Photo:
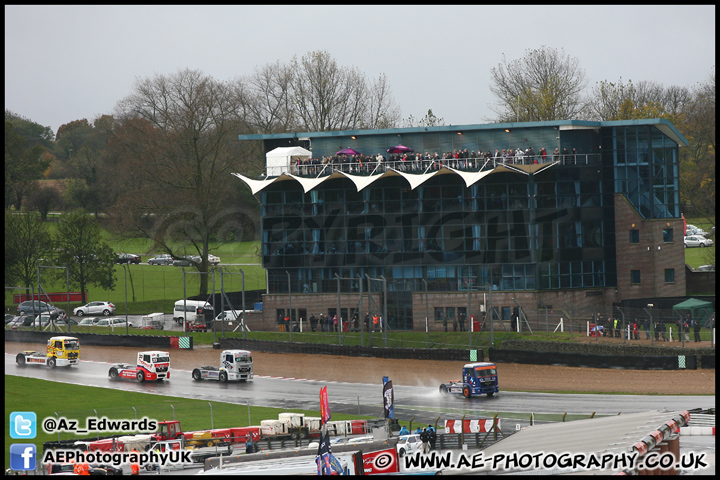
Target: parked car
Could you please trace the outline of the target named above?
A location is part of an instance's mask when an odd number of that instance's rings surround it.
[[[81,321],[76,324],[79,326],[95,326],[95,324],[101,319],[97,318],[85,318],[80,320]]]
[[[91,302],[83,306],[75,308],[73,312],[75,316],[94,315],[101,314],[107,316],[111,315],[115,313],[115,305],[109,302]]]
[[[125,328],[126,326],[133,327],[132,323],[126,323],[125,319],[119,318],[111,318],[107,319],[101,319],[97,322],[96,326],[106,326],[116,328],[120,327]]]
[[[422,442],[419,434],[412,434],[408,435],[404,435],[399,438],[396,448],[398,452],[398,456],[402,457],[408,454],[412,454],[422,451]]]
[[[220,313],[215,317],[214,321],[219,321],[232,322],[237,320],[242,317],[242,310],[227,310]]]
[[[51,313],[57,309],[53,306],[45,302],[41,301],[26,301],[19,304],[17,308],[17,315],[24,315],[43,312],[46,313]]]
[[[684,237],[684,241],[685,247],[703,247],[710,246],[713,244],[712,240],[698,235],[690,235]]]
[[[697,268],[696,271],[700,271],[705,272],[715,271],[715,269],[714,265],[702,265]]]
[[[123,253],[121,254],[117,254],[115,261],[116,264],[131,264],[129,263],[138,264],[141,262],[141,256],[134,254]]]
[[[220,258],[214,255],[209,254],[208,256],[208,260],[209,264],[214,265],[218,265],[220,262]]]
[[[700,228],[690,224],[689,224],[685,227],[687,227],[686,235],[689,236],[691,235],[707,237],[711,235],[710,233],[705,231]]]
[[[172,265],[173,263],[173,259],[171,255],[167,254],[160,254],[148,260],[148,264],[151,265]]]
[[[190,262],[200,263],[201,261],[201,257],[197,256],[189,256],[187,257],[175,259],[172,264],[175,266],[189,266],[193,264]]]
[[[6,325],[16,318],[17,316],[18,315],[6,314],[5,315],[5,325]]]
[[[32,315],[21,315],[15,317],[11,322],[6,325],[10,327],[28,326],[32,325],[33,317]]]

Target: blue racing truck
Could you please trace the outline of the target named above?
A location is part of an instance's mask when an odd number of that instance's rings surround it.
[[[442,395],[451,393],[456,394],[461,394],[468,398],[474,395],[486,394],[490,396],[499,391],[497,369],[495,363],[485,362],[471,363],[464,365],[462,380],[455,380],[445,384],[440,385],[439,391]]]

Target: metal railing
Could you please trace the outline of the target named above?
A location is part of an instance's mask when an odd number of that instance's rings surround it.
[[[397,171],[414,174],[424,174],[431,173],[445,167],[466,172],[477,172],[489,170],[505,165],[528,165],[558,163],[562,165],[587,165],[601,162],[601,154],[570,154],[524,155],[463,158],[419,158],[414,157],[401,160],[390,160],[384,159],[379,161],[371,156],[364,160],[352,159],[352,161],[332,161],[324,163],[318,159],[281,167],[267,167],[266,172],[267,177],[276,177],[283,173],[288,173],[303,177],[317,178],[330,175],[335,172],[341,172],[354,175],[370,176],[384,173],[391,169]]]

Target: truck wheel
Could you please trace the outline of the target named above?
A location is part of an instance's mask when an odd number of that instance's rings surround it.
[[[439,387],[439,392],[441,395],[445,395],[448,394],[448,389],[444,384]]]
[[[471,397],[471,393],[470,388],[466,386],[466,387],[463,388],[463,395],[466,397],[464,398],[469,398]]]
[[[492,397],[494,394],[494,392],[489,392],[487,393],[488,397]]]
[[[403,457],[404,456],[406,452],[404,451],[406,450],[401,448],[399,451],[398,455],[399,457]]]
[[[138,371],[136,377],[138,382],[142,383],[145,379],[145,376],[143,371]]]
[[[202,378],[201,373],[199,369],[194,369],[192,373],[192,377],[195,381],[199,381],[203,379]]]
[[[19,366],[23,366],[23,368],[26,364],[26,360],[25,355],[21,354],[18,354],[16,358],[16,362]]]
[[[224,372],[220,372],[219,376],[219,380],[221,383],[225,383],[228,381],[228,377],[227,373],[223,371]]]
[[[210,447],[214,447],[215,444],[213,440],[210,440],[207,442],[207,446]]]
[[[50,368],[55,368],[56,366],[56,359],[53,357],[52,357],[48,359],[47,364]]]
[[[113,368],[110,369],[109,373],[109,377],[113,380],[117,379],[118,377],[118,373],[117,369],[113,367]]]

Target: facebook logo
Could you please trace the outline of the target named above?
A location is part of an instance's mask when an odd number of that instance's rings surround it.
[[[36,470],[36,446],[33,444],[12,444],[10,447],[10,468],[17,471],[26,470]]]
[[[12,412],[10,415],[10,426],[9,424],[11,438],[18,439],[34,439],[36,436],[36,428],[37,418],[35,412]]]

